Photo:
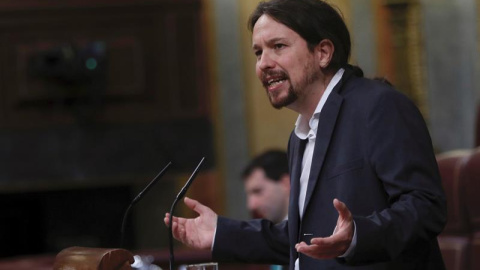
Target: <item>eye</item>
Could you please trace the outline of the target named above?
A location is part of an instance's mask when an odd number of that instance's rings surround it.
[[[262,193],[262,189],[260,188],[256,188],[252,190],[252,194],[257,195],[263,194]]]
[[[257,58],[259,58],[262,54],[262,50],[255,50],[254,53]]]
[[[274,45],[274,48],[277,49],[281,49],[285,47],[287,45],[280,43],[278,43]]]

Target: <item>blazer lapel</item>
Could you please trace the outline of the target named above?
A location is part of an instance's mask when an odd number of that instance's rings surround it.
[[[313,191],[317,183],[327,152],[341,106],[343,102],[343,97],[339,94],[341,91],[345,83],[354,73],[348,68],[346,68],[341,80],[339,82],[334,88],[330,94],[319,116],[319,120],[311,168],[307,189],[304,207],[305,213],[313,193]]]
[[[341,106],[343,102],[343,98],[340,94],[346,81],[348,81],[353,74],[352,69],[347,66],[340,82],[335,86],[327,100],[320,114],[316,140],[313,156],[311,168],[305,201],[304,209],[307,208],[321,171],[334,129],[335,125]],[[289,157],[291,174],[291,186],[289,208],[289,216],[288,221],[290,240],[291,243],[297,243],[299,231],[300,222],[298,205],[300,178],[302,169],[301,165],[306,144],[306,140],[301,140],[292,132],[289,143]]]
[[[288,218],[290,239],[291,243],[296,243],[297,239],[299,224],[299,211],[298,207],[299,193],[299,183],[301,172],[301,167],[304,149],[305,151],[306,141],[300,139],[292,132],[289,144],[289,155],[291,183],[290,197]]]

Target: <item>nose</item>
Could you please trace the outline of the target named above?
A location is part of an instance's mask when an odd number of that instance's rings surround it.
[[[247,202],[248,206],[247,206],[250,211],[254,211],[257,210],[257,202],[256,202],[257,200],[251,197],[249,197]]]
[[[257,66],[260,70],[264,70],[273,68],[275,66],[275,62],[271,56],[267,51],[264,51],[257,61]]]

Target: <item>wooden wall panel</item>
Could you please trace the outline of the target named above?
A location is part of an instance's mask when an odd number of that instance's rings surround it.
[[[79,121],[109,123],[149,122],[203,116],[207,116],[206,69],[203,57],[204,48],[200,25],[200,1],[160,1],[99,1],[63,1],[61,5],[56,1],[14,3],[9,1],[0,2],[0,55],[2,59],[0,74],[2,81],[0,89],[3,100],[0,127],[22,128],[57,125],[74,124]]]
[[[163,225],[163,215],[174,197],[173,179],[190,172],[202,157],[207,157],[203,169],[209,176],[203,186],[218,195],[219,191],[214,166],[213,128],[210,119],[208,86],[203,27],[201,21],[203,10],[202,0],[30,0],[20,1],[0,0],[0,197],[1,201],[18,202],[0,207],[5,218],[0,220],[0,229],[17,228],[16,238],[0,235],[11,248],[0,256],[15,256],[48,252],[55,253],[68,246],[118,246],[119,231],[113,229],[120,221],[117,212],[121,214],[134,195],[170,160],[173,164],[169,175],[163,179],[142,203],[142,207],[135,210],[134,219],[128,233],[129,248],[136,246],[141,248],[165,246],[167,236],[157,232]],[[19,223],[25,216],[44,217],[31,224],[31,218]],[[70,209],[90,209],[96,210],[76,211],[75,219],[70,218]],[[30,249],[32,240],[39,244]],[[115,215],[102,214],[104,210]],[[35,198],[28,202],[23,198]]]

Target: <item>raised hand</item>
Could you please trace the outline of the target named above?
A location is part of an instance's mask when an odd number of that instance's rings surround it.
[[[185,197],[184,202],[188,207],[199,214],[199,216],[193,219],[189,219],[177,217],[174,216],[172,220],[172,233],[175,239],[180,241],[190,247],[198,249],[209,249],[212,247],[214,234],[217,223],[217,214],[211,209],[195,200]],[[169,213],[166,213],[164,220],[167,227],[169,226],[169,221],[170,217]]]
[[[342,255],[346,252],[350,245],[353,237],[354,231],[353,219],[351,213],[345,204],[337,199],[334,199],[333,204],[339,214],[336,226],[332,235],[328,237],[324,237],[312,238],[309,246],[304,242],[298,243],[295,247],[297,251],[311,257],[318,259],[331,259]]]

